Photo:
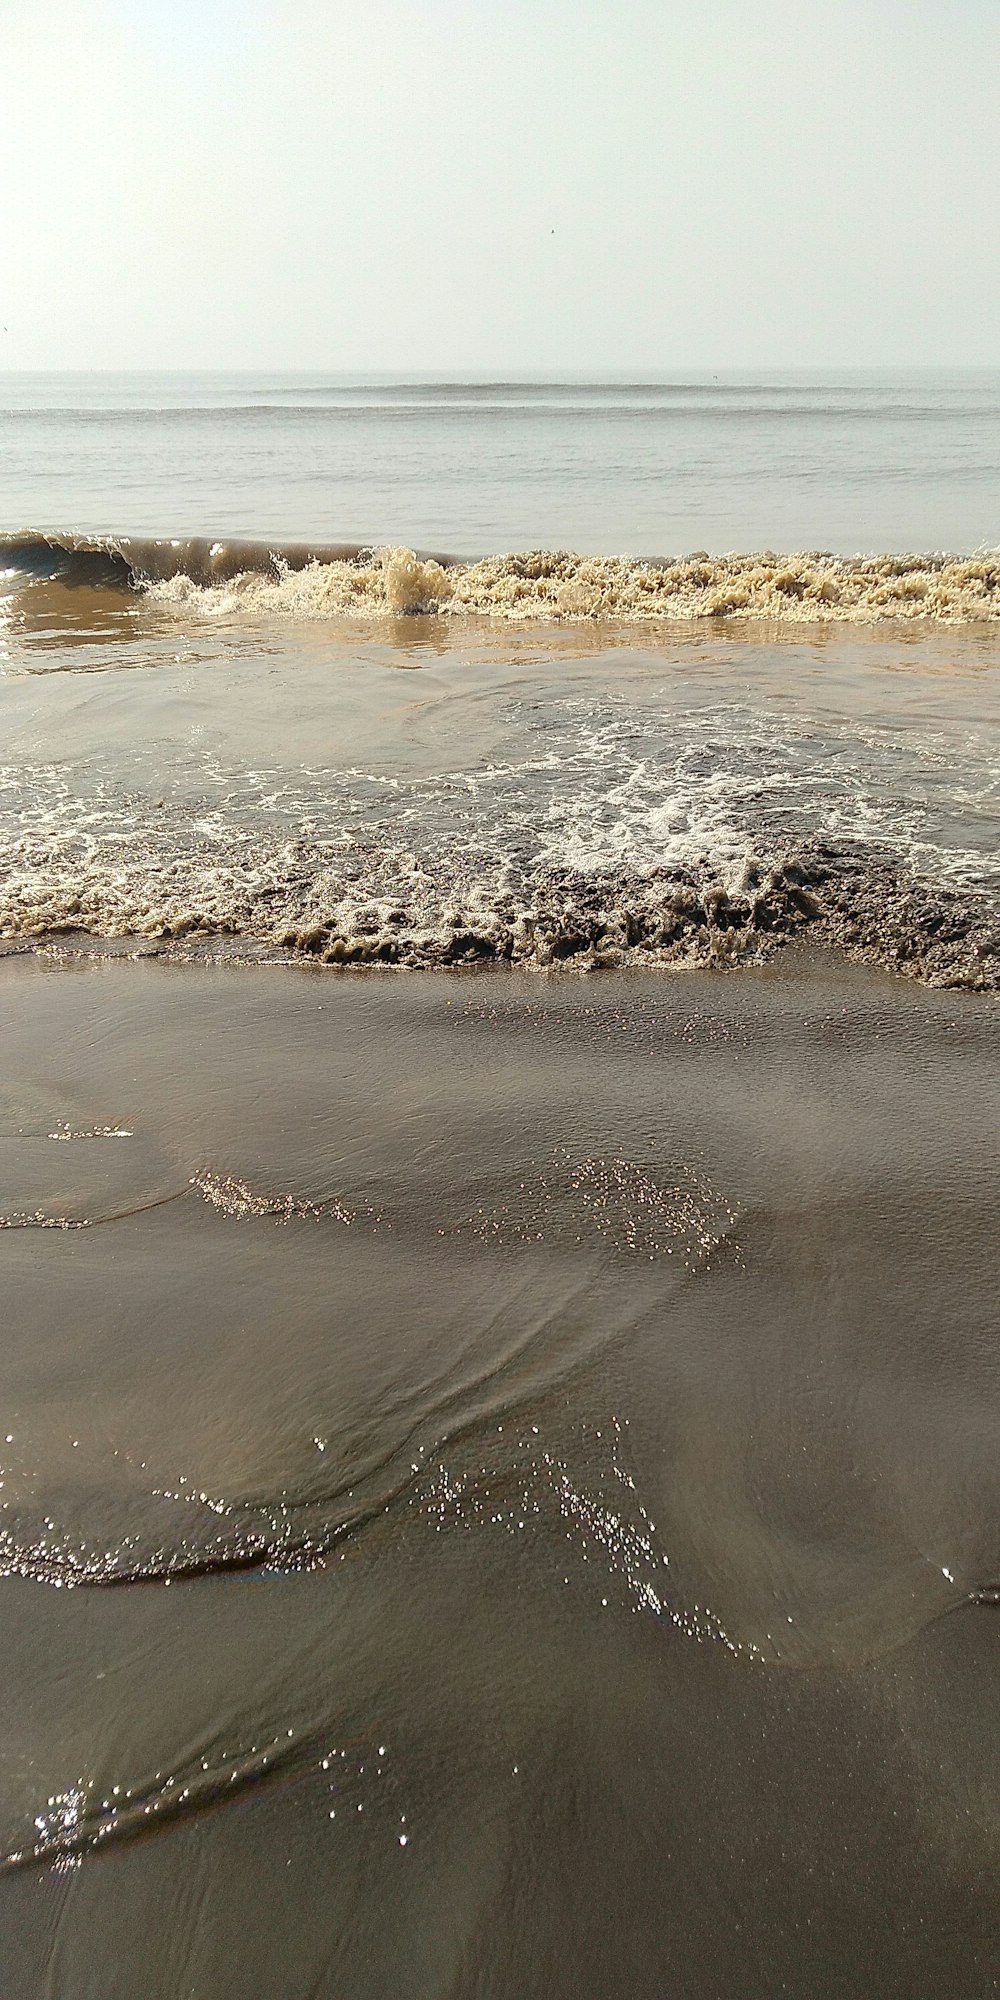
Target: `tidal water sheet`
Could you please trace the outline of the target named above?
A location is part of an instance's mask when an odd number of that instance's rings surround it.
[[[767,558],[723,618],[687,569],[683,618],[665,584],[648,619],[609,597],[581,616],[570,559],[504,558],[477,608],[468,575],[410,554],[175,547],[23,536],[9,546],[0,631],[0,1286],[0,1644],[0,1959],[4,2000],[414,1994],[421,2000],[772,2000],[775,1994],[918,2000],[995,1991],[1000,1556],[998,678],[992,570],[827,565],[846,606]],[[656,595],[669,571],[618,568],[615,586]]]
[[[613,974],[582,981],[528,973],[350,975],[26,957],[0,966],[4,1018],[0,1598],[5,1666],[0,1804],[5,1992],[130,1994],[593,1994],[989,1991],[993,1957],[999,1780],[996,1731],[1000,1372],[996,1346],[998,1025],[992,1006],[828,962],[740,975]]]

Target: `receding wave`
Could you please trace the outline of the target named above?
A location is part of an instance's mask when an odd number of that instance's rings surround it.
[[[100,584],[145,591],[188,615],[383,619],[415,614],[522,621],[608,620],[648,624],[736,618],[872,624],[889,620],[924,619],[953,624],[1000,619],[1000,550],[968,556],[908,553],[846,557],[827,553],[694,555],[655,559],[545,551],[499,554],[472,561],[400,547],[199,539],[98,538],[25,532],[0,538],[0,569],[33,577],[59,577],[69,584]]]
[[[938,985],[1000,991],[1000,910],[986,891],[921,883],[894,859],[810,840],[780,854],[749,858],[735,874],[720,865],[537,869],[515,887],[496,879],[430,879],[414,859],[377,846],[339,866],[298,843],[259,857],[247,871],[238,842],[229,855],[176,857],[153,871],[141,851],[112,868],[51,858],[9,879],[0,895],[0,936],[11,942],[72,949],[90,939],[131,939],[136,948],[173,955],[292,957],[330,965],[441,968],[489,962],[589,970],[626,966],[734,967],[763,961],[789,941],[800,938]]]

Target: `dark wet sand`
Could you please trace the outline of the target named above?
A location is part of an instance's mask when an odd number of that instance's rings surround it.
[[[791,954],[766,971],[711,975],[362,974],[22,959],[0,961],[0,1271],[0,1625],[5,1684],[0,1725],[0,1928],[3,2000],[417,1995],[417,2000],[772,2000],[772,1996],[982,1996],[998,1990],[1000,1611],[973,1600],[1000,1580],[1000,1343],[998,1335],[1000,1020],[995,1003]]]

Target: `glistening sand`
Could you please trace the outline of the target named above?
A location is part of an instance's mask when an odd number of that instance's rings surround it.
[[[998,1579],[998,1018],[993,1004],[794,953],[763,973],[705,974],[366,973],[21,959],[4,962],[2,1488],[4,1976],[6,1994],[453,1993],[532,1996],[988,1993],[995,1976],[997,1612],[980,1599]]]

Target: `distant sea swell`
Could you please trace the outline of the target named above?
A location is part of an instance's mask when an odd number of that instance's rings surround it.
[[[547,551],[500,554],[473,561],[417,553],[402,547],[81,536],[25,532],[0,537],[0,570],[10,577],[59,578],[69,585],[93,585],[145,591],[191,615],[285,616],[310,620],[347,616],[375,620],[415,614],[522,621],[676,622],[733,617],[774,621],[876,623],[902,619],[954,624],[1000,621],[1000,549],[969,556],[912,553],[846,557],[828,553],[691,555],[653,560]]]

